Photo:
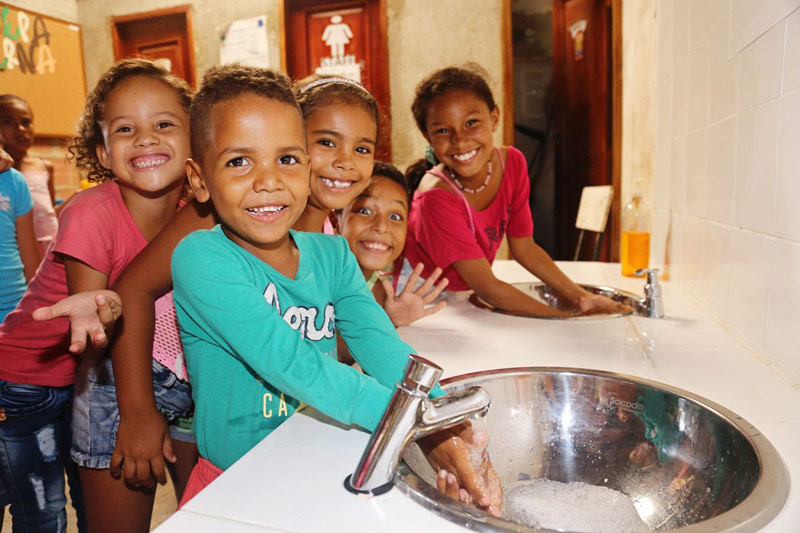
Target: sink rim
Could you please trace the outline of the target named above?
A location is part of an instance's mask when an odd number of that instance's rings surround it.
[[[602,291],[610,291],[633,300],[636,304],[636,310],[626,313],[599,314],[597,315],[578,315],[570,317],[532,317],[526,314],[518,312],[505,310],[495,307],[482,300],[476,293],[472,292],[468,299],[469,303],[480,309],[490,312],[512,316],[545,320],[593,320],[615,318],[640,315],[639,308],[643,300],[642,296],[626,291],[603,285],[583,284],[578,283],[578,286],[586,290],[594,289]],[[540,281],[532,281],[528,282],[514,282],[509,284],[516,288],[522,286],[549,286],[545,283]]]
[[[670,531],[677,531],[689,533],[712,532],[756,532],[773,520],[785,506],[790,491],[790,479],[785,463],[773,445],[754,425],[732,411],[708,399],[680,388],[656,381],[616,372],[580,368],[579,367],[513,367],[481,371],[449,377],[439,382],[444,388],[461,383],[469,383],[483,376],[497,377],[531,373],[547,373],[568,374],[624,380],[664,390],[680,396],[720,417],[738,430],[752,446],[761,468],[761,474],[752,492],[733,508],[719,515],[701,522]],[[408,467],[405,462],[401,462],[394,478],[394,484],[408,497],[441,517],[476,531],[558,532],[550,529],[535,529],[490,515],[477,509],[464,506],[440,493],[435,487],[431,487]]]

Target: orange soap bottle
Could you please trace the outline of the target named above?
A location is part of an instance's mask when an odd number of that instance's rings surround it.
[[[642,193],[637,190],[633,193],[631,200],[625,207],[622,214],[621,251],[620,255],[622,275],[626,276],[635,277],[636,270],[649,267],[650,238],[651,228],[650,212],[642,198]]]

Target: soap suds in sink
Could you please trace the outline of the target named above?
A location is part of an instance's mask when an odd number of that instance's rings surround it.
[[[557,530],[586,533],[629,533],[650,531],[649,526],[640,519],[633,502],[627,495],[609,488],[591,485],[582,482],[562,483],[541,478],[520,485],[506,492],[503,517],[529,526]]]

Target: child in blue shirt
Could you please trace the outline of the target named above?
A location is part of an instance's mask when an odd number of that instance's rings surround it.
[[[2,149],[4,145],[0,137],[0,323],[4,320],[5,316],[15,308],[25,292],[28,282],[33,276],[41,260],[41,256],[33,228],[33,201],[27,183],[22,174],[10,167],[9,162],[13,164],[13,160]]]
[[[274,72],[231,65],[209,70],[190,110],[192,159],[187,162],[187,174],[198,201],[212,201],[222,223],[211,230],[198,231],[185,238],[174,251],[172,262],[174,297],[196,406],[194,427],[201,459],[189,480],[183,504],[295,412],[301,401],[344,423],[375,430],[412,349],[399,338],[391,322],[367,288],[356,261],[342,237],[297,232],[290,229],[303,212],[309,193],[309,167],[302,116],[286,76]],[[499,485],[490,466],[486,477],[458,470],[471,465],[447,463],[443,452],[432,461],[438,466],[463,474],[464,486],[477,476],[481,481],[470,488],[477,503],[493,512],[499,507]],[[340,331],[350,350],[366,374],[336,361],[336,330]],[[444,394],[437,386],[433,396]]]

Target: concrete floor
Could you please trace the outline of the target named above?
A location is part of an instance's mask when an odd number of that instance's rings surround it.
[[[167,476],[167,484],[163,486],[158,486],[156,494],[153,513],[150,526],[151,530],[155,528],[175,512],[177,505],[171,479]],[[78,532],[75,514],[70,502],[67,507],[68,522],[67,533],[76,533]],[[0,533],[12,533],[11,522],[11,517],[8,508],[6,508],[4,519]]]

